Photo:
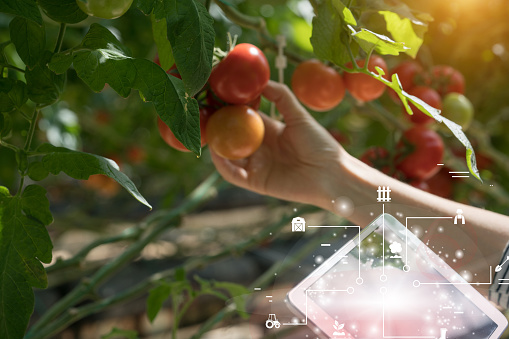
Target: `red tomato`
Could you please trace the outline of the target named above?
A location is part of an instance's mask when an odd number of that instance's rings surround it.
[[[135,145],[133,145],[128,148],[127,153],[127,159],[128,157],[130,163],[134,164],[138,164],[142,163],[145,159],[146,157],[146,153],[142,147]]]
[[[298,99],[305,105],[311,109],[317,111],[327,111],[337,106],[343,100],[345,93],[345,87],[341,75],[334,69],[325,65],[316,59],[312,59],[299,64],[295,70],[292,77],[291,84],[293,91]]]
[[[449,168],[443,167],[439,172],[426,181],[429,187],[429,192],[438,196],[449,199],[452,198],[453,190],[453,179],[449,171],[451,171]]]
[[[433,82],[436,87],[438,93],[443,96],[449,93],[454,92],[464,94],[465,82],[463,75],[452,67],[445,65],[437,65],[433,67],[432,72]]]
[[[430,130],[423,126],[418,125],[404,132],[402,139],[398,145],[398,154],[396,157],[396,168],[405,174],[406,178],[414,179],[422,181],[430,178],[440,170],[440,166],[436,165],[442,161],[444,149],[444,145],[440,136],[435,131]]]
[[[207,91],[207,94],[205,98],[206,104],[208,106],[209,106],[215,110],[217,110],[223,107],[228,105],[229,104],[225,102],[220,99],[211,91]],[[255,110],[258,110],[260,106],[261,102],[261,96],[259,96],[252,101],[245,105],[249,106]]]
[[[391,162],[390,155],[387,149],[379,146],[375,146],[369,148],[361,155],[360,160],[372,167],[377,169],[386,174],[389,174],[391,170]]]
[[[417,75],[423,72],[422,66],[416,62],[411,60],[407,60],[399,64],[399,65],[392,69],[389,79],[391,79],[393,74],[397,74],[403,89],[403,90],[407,91],[416,85],[415,79]],[[401,104],[401,101],[395,91],[389,88],[388,89],[388,94],[396,103]]]
[[[189,152],[189,150],[176,138],[174,134],[168,126],[158,117],[158,129],[161,136],[166,143],[170,146],[180,151]],[[213,112],[211,108],[202,107],[200,110],[200,124],[201,144],[202,148],[207,143],[205,135],[205,131],[208,120],[210,116]]]
[[[337,142],[343,145],[348,145],[350,140],[349,139],[346,135],[335,129],[330,129],[332,130],[328,130],[328,131]]]
[[[368,75],[360,73],[351,73],[345,72],[343,78],[346,88],[354,98],[361,102],[367,102],[379,98],[383,93],[386,87],[383,83],[376,79],[375,79]],[[376,55],[372,55],[368,63],[368,70],[377,74],[375,67],[379,67],[385,72],[384,78],[388,79],[388,71],[387,66],[383,58]],[[357,65],[360,67],[364,67],[365,59],[357,61]],[[347,68],[352,68],[352,63],[351,62],[346,65]]]
[[[418,97],[426,103],[435,108],[440,109],[442,108],[442,104],[440,96],[436,91],[431,88],[423,86],[414,87],[408,91],[408,94]],[[415,124],[426,124],[435,120],[431,117],[422,112],[416,107],[411,103],[409,103],[413,113],[413,115],[409,115],[403,107],[404,114]]]
[[[262,51],[257,47],[251,44],[242,43],[238,45],[217,65],[213,69],[209,79],[209,82],[214,93],[222,100],[231,104],[246,104],[256,99],[261,94],[268,82],[270,77],[270,70],[268,62]]]
[[[252,154],[259,148],[263,141],[265,129],[263,121],[258,112],[245,105],[232,106],[226,106],[215,112],[210,118],[207,125],[206,132],[207,139],[210,147],[213,151],[222,157],[231,160],[240,159],[248,157]]]

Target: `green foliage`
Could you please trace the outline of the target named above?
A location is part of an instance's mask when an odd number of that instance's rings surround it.
[[[167,37],[167,28],[166,19],[156,20],[154,15],[152,13],[150,16],[152,24],[152,29],[154,40],[157,46],[159,59],[161,66],[165,71],[172,67],[176,60],[174,59],[171,45]]]
[[[171,0],[167,1],[159,0],[137,0],[137,7],[146,14],[154,14],[155,20],[159,20],[166,19],[167,35],[168,40],[171,45],[175,62],[184,83],[185,89],[189,96],[193,96],[200,90],[201,90],[207,81],[211,72],[215,34],[212,26],[213,20],[204,5],[195,0]]]
[[[412,21],[408,18],[402,18],[396,13],[389,11],[380,11],[379,13],[383,16],[386,22],[386,27],[396,41],[400,41],[405,43],[406,49],[403,51],[414,58],[415,58],[423,42],[423,36],[427,29],[427,25],[417,20]]]
[[[113,328],[111,332],[105,335],[101,336],[101,339],[139,339],[138,333],[136,331],[132,330],[125,330],[119,329],[115,327],[116,328]]]
[[[163,303],[170,297],[172,289],[170,284],[164,281],[160,281],[160,285],[152,289],[149,293],[147,300],[147,315],[150,321],[153,322],[162,307]]]
[[[21,16],[22,17],[33,21],[40,25],[43,23],[41,14],[35,0],[2,0],[0,3],[0,12]]]
[[[89,16],[81,10],[77,4],[75,0],[38,0],[38,2],[44,12],[48,17],[57,22],[72,24],[78,23],[86,19]]]
[[[90,175],[100,174],[105,175],[115,180],[121,185],[135,198],[143,204],[150,208],[152,207],[139,192],[134,184],[124,173],[120,172],[117,164],[112,160],[97,155],[70,150],[62,147],[56,147],[49,144],[43,144],[37,150],[38,153],[43,155],[41,162],[42,166],[30,166],[30,178],[42,180],[48,173],[56,174],[63,172],[76,179],[84,180],[88,179]]]
[[[371,51],[375,51],[380,54],[387,55],[399,55],[400,52],[403,52],[408,49],[403,42],[396,42],[387,37],[362,28],[360,31],[356,31],[350,25],[349,27],[352,31],[351,35],[353,38],[366,53],[370,53]]]
[[[127,97],[133,88],[139,90],[145,100],[153,103],[157,112],[161,118],[172,130],[177,138],[189,149],[200,156],[201,150],[198,102],[186,94],[181,80],[168,75],[159,66],[145,59],[132,58],[129,50],[119,42],[111,32],[99,24],[93,24],[80,45],[74,49],[55,55],[50,63],[50,68],[57,72],[62,72],[69,63],[70,58],[79,77],[93,90],[97,92],[101,91],[107,82],[120,96]]]
[[[32,70],[42,56],[45,49],[46,41],[46,36],[44,26],[22,17],[16,17],[9,23],[11,40],[15,46],[20,57],[27,66]]]
[[[57,74],[48,68],[47,63],[53,54],[49,51],[45,51],[44,55],[32,69],[27,69],[25,74],[29,99],[38,104],[46,106],[55,103],[59,98],[64,88],[66,79],[65,74]]]
[[[8,293],[0,293],[0,338],[13,339],[22,338],[30,316],[33,310],[34,302],[32,287],[45,288],[47,284],[46,272],[40,262],[49,263],[52,257],[52,243],[45,226],[49,225],[53,219],[51,215],[45,189],[36,185],[31,185],[26,187],[20,196],[11,197],[5,187],[0,187],[0,290]]]
[[[14,80],[6,78],[2,78],[0,81],[0,112],[10,112],[18,108],[18,109],[22,107],[28,99],[27,87],[24,82],[18,80]]]

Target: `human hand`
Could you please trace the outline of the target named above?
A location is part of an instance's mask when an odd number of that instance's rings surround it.
[[[331,202],[326,200],[328,180],[336,180],[339,174],[334,171],[342,154],[346,153],[336,140],[313,118],[299,102],[287,86],[270,81],[262,94],[269,100],[273,101],[284,118],[284,123],[272,119],[261,113],[265,126],[265,135],[261,147],[250,157],[242,160],[232,161],[222,158],[211,150],[212,159],[217,169],[226,180],[236,185],[258,193],[268,195],[282,199],[322,206]]]

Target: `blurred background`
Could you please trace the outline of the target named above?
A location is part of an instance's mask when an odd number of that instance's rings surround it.
[[[483,183],[473,179],[443,177],[444,191],[438,193],[457,201],[505,214],[509,213],[509,73],[509,2],[502,0],[436,0],[420,1],[405,0],[412,9],[430,14],[433,18],[417,60],[426,69],[441,64],[453,66],[464,75],[466,82],[465,94],[475,106],[474,121],[466,133],[474,146]],[[201,158],[172,149],[161,138],[157,129],[156,114],[151,104],[143,103],[136,91],[125,100],[107,87],[100,93],[93,93],[71,69],[68,73],[68,85],[61,102],[43,110],[36,138],[56,145],[98,154],[115,160],[156,210],[175,206],[215,169],[206,146]],[[137,277],[155,272],[194,257],[199,257],[258,234],[268,225],[289,219],[292,214],[302,212],[317,222],[348,222],[324,212],[276,200],[222,184],[215,198],[184,219],[183,225],[147,247],[137,261],[125,269],[99,292],[106,296],[132,283]],[[43,180],[56,221],[49,227],[55,246],[55,257],[67,258],[94,239],[117,233],[143,219],[150,213],[116,183],[102,177],[96,177],[86,182],[60,175]],[[393,149],[402,132],[401,125],[409,126],[400,107],[385,94],[373,103],[359,105],[347,94],[347,99],[331,112],[313,114],[337,139],[349,153],[359,157],[372,145]],[[287,49],[305,59],[313,57],[310,41],[312,8],[307,0],[229,0],[244,14],[264,17],[271,35],[284,34],[288,42]],[[276,263],[290,256],[297,246],[294,234],[284,231],[275,239],[264,241],[243,254],[220,261],[201,270],[202,276],[249,285]],[[144,298],[133,302],[132,307],[121,307],[80,321],[56,338],[97,338],[108,332],[113,326],[137,330],[142,338],[168,338],[171,310],[166,306],[154,325],[149,325],[145,315]],[[68,27],[62,50],[78,45],[91,22],[96,21],[107,27],[138,57],[153,60],[157,52],[152,36],[150,19],[133,7],[126,15],[116,20],[88,19],[82,23]],[[72,288],[81,277],[123,251],[126,243],[100,246],[88,255],[85,268],[71,272],[50,274],[50,289],[37,292],[35,317]],[[215,20],[216,46],[226,50],[227,32],[238,36],[238,42],[250,42],[262,48],[272,66],[272,79],[277,80],[274,65],[275,52],[255,31],[243,29],[226,18],[218,6],[213,3],[210,12]],[[211,297],[200,300],[186,316],[179,338],[190,338],[199,324],[222,309],[224,302]],[[10,149],[0,148],[0,184],[13,189],[17,184],[16,162]],[[456,139],[437,126],[449,151],[444,162],[447,167],[466,170],[463,148]],[[254,338],[264,337],[264,327],[255,321],[239,321],[232,321],[242,332],[209,334],[208,338],[245,338],[248,332]],[[364,17],[364,23],[378,32],[385,32],[384,20],[374,17]],[[0,14],[0,41],[9,40],[8,24],[11,18]],[[299,278],[288,278],[274,287],[284,294]],[[390,69],[409,57],[384,57]],[[291,59],[284,75],[288,84],[296,64]],[[54,36],[59,28],[48,20],[46,29]],[[6,48],[13,63],[21,64],[14,50]],[[301,245],[321,235],[309,232]],[[260,111],[268,112],[270,104],[262,99]],[[22,136],[13,135],[12,144],[23,142]],[[21,118],[13,122],[21,126],[25,122]],[[359,0],[353,6],[362,5],[363,1]]]

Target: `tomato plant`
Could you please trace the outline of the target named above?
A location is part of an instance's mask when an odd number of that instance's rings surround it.
[[[379,98],[384,93],[386,86],[382,83],[366,74],[352,73],[345,72],[344,77],[345,86],[354,98],[361,102],[367,102]],[[388,69],[386,63],[382,57],[373,54],[369,60],[367,68],[370,72],[377,73],[376,67],[381,68],[385,74],[384,77],[388,78]],[[364,67],[365,63],[365,59],[356,61],[358,67]],[[351,62],[346,65],[347,68],[351,69],[353,64]]]
[[[95,16],[100,18],[109,19],[114,19],[119,17],[125,14],[132,4],[133,0],[76,0],[77,3],[81,10],[91,16]]]
[[[441,169],[437,164],[441,163],[444,150],[444,145],[441,137],[436,132],[425,127],[418,125],[406,131],[405,132],[399,145],[399,153],[396,158],[396,168],[405,174],[407,178],[413,179],[421,181],[429,179]]]
[[[209,79],[210,86],[214,93],[222,100],[231,104],[247,104],[259,97],[269,80],[270,76],[270,70],[268,62],[262,51],[257,47],[251,44],[239,44],[233,48],[223,60],[217,65],[213,69]]]
[[[390,174],[393,161],[391,158],[388,150],[380,146],[375,146],[369,148],[361,155],[360,160],[372,167],[377,169],[386,174]]]
[[[260,146],[263,140],[264,134],[264,124],[262,119],[258,113],[250,107],[244,105],[232,106],[223,107],[214,113],[209,119],[206,130],[206,135],[209,145],[213,151],[222,157],[232,160],[237,159],[242,159],[248,157],[256,151]]]
[[[161,137],[168,145],[180,151],[185,152],[190,152],[175,136],[171,129],[158,117],[157,122],[158,130]],[[206,107],[202,107],[200,110],[200,129],[201,143],[201,147],[205,146],[207,143],[205,135],[206,126],[210,117],[214,113],[213,109]]]
[[[471,123],[473,118],[474,113],[474,109],[472,103],[468,99],[468,98],[461,94],[452,92],[446,95],[443,100],[443,104],[442,115],[447,118],[455,122],[461,126],[463,130],[467,130]]]
[[[436,91],[431,88],[423,86],[416,86],[408,90],[408,94],[413,95],[424,101],[426,103],[435,108],[440,109],[442,108],[442,102],[440,96]],[[435,120],[433,118],[425,114],[418,109],[412,104],[410,104],[413,114],[408,116],[411,121],[415,124],[426,124]]]
[[[435,65],[432,70],[432,78],[433,84],[436,88],[438,92],[441,96],[445,96],[447,94],[452,92],[457,93],[464,94],[465,81],[463,75],[452,67],[445,65]]]
[[[293,74],[291,83],[293,92],[302,103],[311,109],[318,111],[328,111],[335,107],[342,101],[345,94],[345,87],[341,75],[332,68],[325,65],[318,60],[312,59],[299,64]]]
[[[411,60],[407,60],[399,64],[390,71],[390,78],[393,74],[397,74],[403,90],[408,91],[413,87],[416,86],[416,79],[419,74],[422,74],[423,70],[422,66],[416,62]],[[388,89],[387,94],[397,103],[401,104],[399,97],[393,89]]]

